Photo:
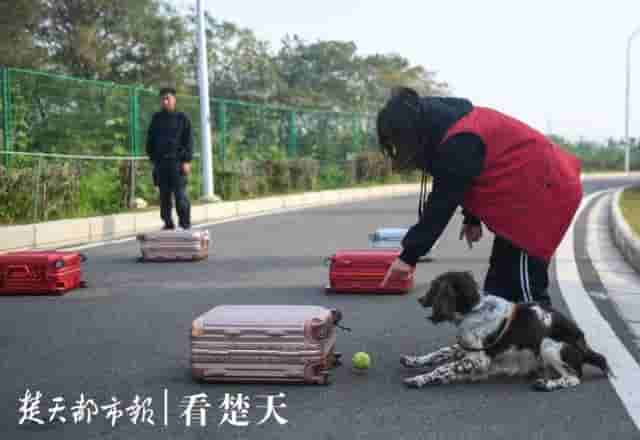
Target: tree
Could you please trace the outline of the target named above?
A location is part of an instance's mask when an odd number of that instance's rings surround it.
[[[33,37],[35,31],[42,18],[42,5],[40,0],[15,0],[0,2],[0,64],[4,66],[13,67],[31,68],[36,69],[42,67],[46,57],[46,51],[37,45]]]
[[[164,0],[138,0],[134,2],[123,0],[42,0],[43,15],[34,38],[47,49],[52,62],[69,74],[83,78],[148,84],[163,80],[181,84],[184,79],[184,69],[179,50],[187,37],[183,21],[175,14],[175,10]]]

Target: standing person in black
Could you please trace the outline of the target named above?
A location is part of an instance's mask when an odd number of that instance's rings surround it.
[[[193,135],[190,120],[184,113],[176,111],[176,90],[171,88],[164,88],[160,90],[161,111],[155,113],[149,126],[146,149],[148,155],[154,166],[154,182],[160,189],[161,217],[165,224],[164,229],[174,229],[171,199],[174,195],[180,228],[190,229],[191,225],[190,212],[190,203],[186,191],[187,178],[191,171],[191,163],[193,152]]]

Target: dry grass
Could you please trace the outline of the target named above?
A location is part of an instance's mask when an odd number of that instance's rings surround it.
[[[620,201],[622,214],[636,235],[640,238],[640,187],[633,188],[629,188],[622,192]]]

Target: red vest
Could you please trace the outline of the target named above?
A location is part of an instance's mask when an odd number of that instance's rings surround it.
[[[581,166],[577,158],[551,142],[545,136],[521,122],[491,109],[477,107],[453,125],[446,133],[442,142],[451,136],[463,132],[475,134],[481,138],[486,148],[486,153],[483,170],[465,195],[463,208],[481,220],[490,230],[515,244],[531,255],[549,261],[557,248],[570,224],[582,198],[582,189],[580,175]]]

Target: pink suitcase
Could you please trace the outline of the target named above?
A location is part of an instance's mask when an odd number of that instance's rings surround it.
[[[140,243],[141,256],[140,261],[190,261],[206,259],[208,256],[210,239],[208,231],[197,230],[183,230],[177,229],[140,234],[136,237]]]
[[[335,252],[332,256],[328,257],[326,262],[329,267],[329,282],[325,289],[327,293],[365,293],[380,294],[388,293],[401,294],[408,293],[414,286],[414,272],[404,279],[397,275],[392,275],[385,287],[379,287],[391,263],[401,254],[400,250],[394,249],[343,249]]]
[[[193,320],[191,335],[191,358],[192,376],[197,380],[209,382],[291,382],[315,384],[330,384],[329,370],[338,365],[340,354],[335,352],[336,338],[336,327],[341,319],[341,312],[318,306],[294,305],[220,305]]]

